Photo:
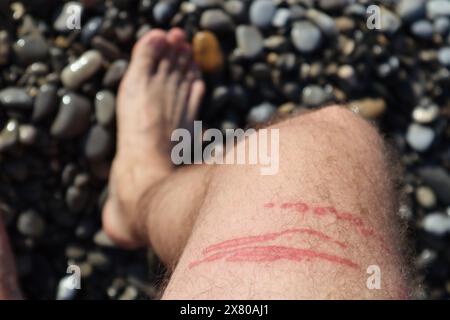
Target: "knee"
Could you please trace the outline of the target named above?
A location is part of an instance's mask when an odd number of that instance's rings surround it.
[[[290,131],[292,139],[298,139],[299,136],[310,136],[309,143],[316,145],[320,145],[321,148],[330,148],[336,150],[342,149],[363,150],[379,151],[383,153],[384,147],[383,139],[375,126],[356,114],[344,107],[340,106],[330,106],[304,114],[294,118],[286,123],[286,132]]]
[[[346,108],[341,106],[330,106],[312,112],[306,115],[304,121],[309,121],[311,125],[315,125],[320,129],[328,126],[329,130],[337,133],[350,135],[354,137],[355,139],[359,137],[371,140],[381,140],[380,136],[375,126],[360,116]]]

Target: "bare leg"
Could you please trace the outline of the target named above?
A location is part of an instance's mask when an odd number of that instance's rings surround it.
[[[187,77],[183,67],[187,59],[174,63],[172,50],[189,50],[179,29],[166,34],[161,31],[153,31],[142,39],[135,49],[132,63],[119,93],[119,146],[111,178],[111,193],[104,211],[104,228],[112,238],[128,247],[150,244],[167,265],[175,269],[164,296],[168,299],[189,298],[402,298],[407,296],[404,264],[398,249],[402,247],[395,218],[397,202],[381,138],[370,125],[349,112],[337,107],[329,108],[294,118],[274,126],[280,129],[280,172],[274,176],[261,176],[258,166],[195,166],[174,170],[169,159],[169,132],[178,126],[181,119],[164,113],[170,108],[191,110],[187,114],[194,114],[203,91],[203,83],[195,76]],[[381,274],[381,289],[369,290],[366,286],[369,266],[379,267]],[[188,94],[183,94],[182,103],[174,104],[172,98],[182,91],[178,85],[165,85],[173,72],[180,80],[174,84],[187,82]]]
[[[338,107],[332,107],[291,119],[272,127],[280,129],[280,172],[273,176],[260,176],[259,166],[218,166],[212,174],[207,193],[191,235],[164,295],[165,299],[325,299],[398,299],[408,297],[406,268],[400,251],[404,246],[401,240],[402,227],[396,221],[397,200],[382,140],[371,126],[348,111]],[[379,277],[379,289],[374,277]]]
[[[126,247],[135,247],[148,243],[151,234],[153,245],[164,261],[169,261],[165,249],[159,249],[160,244],[169,250],[179,246],[165,239],[160,239],[160,233],[178,235],[181,227],[178,223],[180,214],[189,214],[190,209],[180,212],[178,207],[172,210],[173,203],[166,203],[157,209],[165,212],[164,216],[151,214],[146,208],[152,205],[149,201],[157,197],[143,197],[144,193],[160,193],[164,189],[163,184],[167,177],[172,175],[175,170],[170,159],[170,136],[174,128],[193,122],[204,91],[204,83],[200,80],[198,71],[192,61],[190,46],[185,41],[183,32],[179,29],[173,29],[168,33],[158,30],[153,30],[142,37],[133,50],[133,58],[128,71],[121,85],[118,97],[118,150],[114,160],[112,173],[110,179],[110,195],[103,213],[104,229],[114,240]],[[156,219],[151,225],[159,225],[154,230],[150,230],[147,220]],[[189,201],[190,196],[186,195],[185,201]],[[170,187],[174,192],[178,187]],[[140,199],[148,199],[144,204]]]
[[[3,225],[3,222],[0,217],[0,300],[14,300],[21,299],[21,294],[17,283],[16,268],[15,270],[14,260],[10,249],[6,231]]]

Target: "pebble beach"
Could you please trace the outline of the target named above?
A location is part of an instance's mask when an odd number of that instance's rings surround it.
[[[408,226],[412,249],[411,262],[418,271],[413,280],[422,284],[414,293],[416,299],[449,299],[450,292],[450,0],[81,0],[77,1],[47,0],[12,1],[0,0],[0,215],[6,221],[16,259],[21,286],[26,297],[32,299],[113,299],[132,300],[157,298],[159,285],[163,282],[165,271],[152,250],[125,251],[116,247],[101,229],[101,211],[107,194],[108,176],[115,149],[115,108],[118,86],[128,66],[133,44],[150,29],[179,27],[185,30],[208,89],[199,116],[205,126],[222,130],[258,126],[276,116],[338,103],[376,124],[395,150],[404,168],[402,175],[402,204],[398,213]],[[77,264],[81,270],[83,290],[69,290],[63,285],[67,279],[67,265]],[[73,20],[74,13],[79,13],[80,20]],[[379,21],[373,19],[372,13],[379,14]]]

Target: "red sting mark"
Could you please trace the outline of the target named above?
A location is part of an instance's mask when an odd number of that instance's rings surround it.
[[[218,250],[229,249],[235,247],[258,243],[270,241],[275,240],[281,237],[290,235],[295,234],[306,234],[314,236],[318,238],[323,241],[331,242],[343,248],[347,248],[347,244],[340,241],[336,240],[325,234],[319,231],[309,228],[292,228],[280,232],[264,234],[263,235],[242,237],[224,241],[210,246],[203,250],[203,254],[207,254]]]
[[[239,248],[214,254],[210,256],[200,260],[192,262],[189,266],[190,269],[204,263],[212,262],[223,259],[224,261],[231,262],[271,262],[279,260],[289,260],[298,262],[316,259],[327,261],[332,263],[346,266],[352,268],[358,269],[359,265],[352,261],[352,260],[329,254],[306,249],[302,249],[280,246],[254,246],[252,247],[247,247]]]
[[[276,205],[273,203],[267,203],[263,206],[266,208],[272,208]]]
[[[314,210],[314,214],[321,216],[323,216],[327,214],[327,212],[326,208],[320,207],[316,207]]]
[[[390,252],[389,248],[385,244],[384,239],[380,236],[371,228],[365,226],[363,220],[359,217],[351,213],[347,212],[339,212],[335,207],[329,206],[321,207],[323,206],[314,206],[310,211],[310,206],[305,203],[301,202],[286,202],[278,206],[282,209],[293,209],[301,213],[303,217],[307,213],[312,213],[317,216],[322,217],[328,215],[332,215],[338,220],[345,221],[353,225],[360,234],[365,237],[372,237],[379,241],[384,249],[389,252]],[[275,208],[277,204],[271,203],[271,208]]]

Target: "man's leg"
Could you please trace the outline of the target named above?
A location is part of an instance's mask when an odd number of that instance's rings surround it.
[[[392,179],[390,166],[382,140],[374,128],[351,112],[339,107],[330,107],[285,121],[270,128],[280,129],[280,169],[278,174],[271,176],[261,176],[259,166],[219,166],[213,171],[205,199],[188,242],[164,294],[164,299],[277,299],[404,298],[408,297],[407,276],[401,250],[404,245],[401,238],[402,228],[398,223],[396,216],[398,201]],[[377,274],[381,288],[377,289]]]
[[[189,55],[181,30],[173,30],[167,34],[156,30],[143,37],[136,46],[130,68],[121,86],[118,105],[119,144],[111,179],[111,193],[104,211],[104,228],[113,239],[129,247],[150,243],[170,269],[176,268],[163,298],[311,298],[406,297],[404,265],[398,250],[402,246],[395,221],[397,203],[382,142],[374,129],[350,112],[337,108],[328,108],[277,124],[274,128],[280,128],[280,172],[272,177],[260,176],[258,166],[192,166],[176,170],[170,165],[168,133],[177,127],[180,119],[170,116],[188,107],[188,114],[194,114],[203,90],[203,83],[197,78],[188,78],[184,61],[178,61],[172,51],[186,50]],[[379,267],[381,272],[381,290],[367,291],[368,266]],[[186,91],[178,84],[187,82],[190,92],[181,103],[173,103],[173,97]],[[178,111],[163,115],[168,110]],[[180,79],[171,83],[173,77]]]

